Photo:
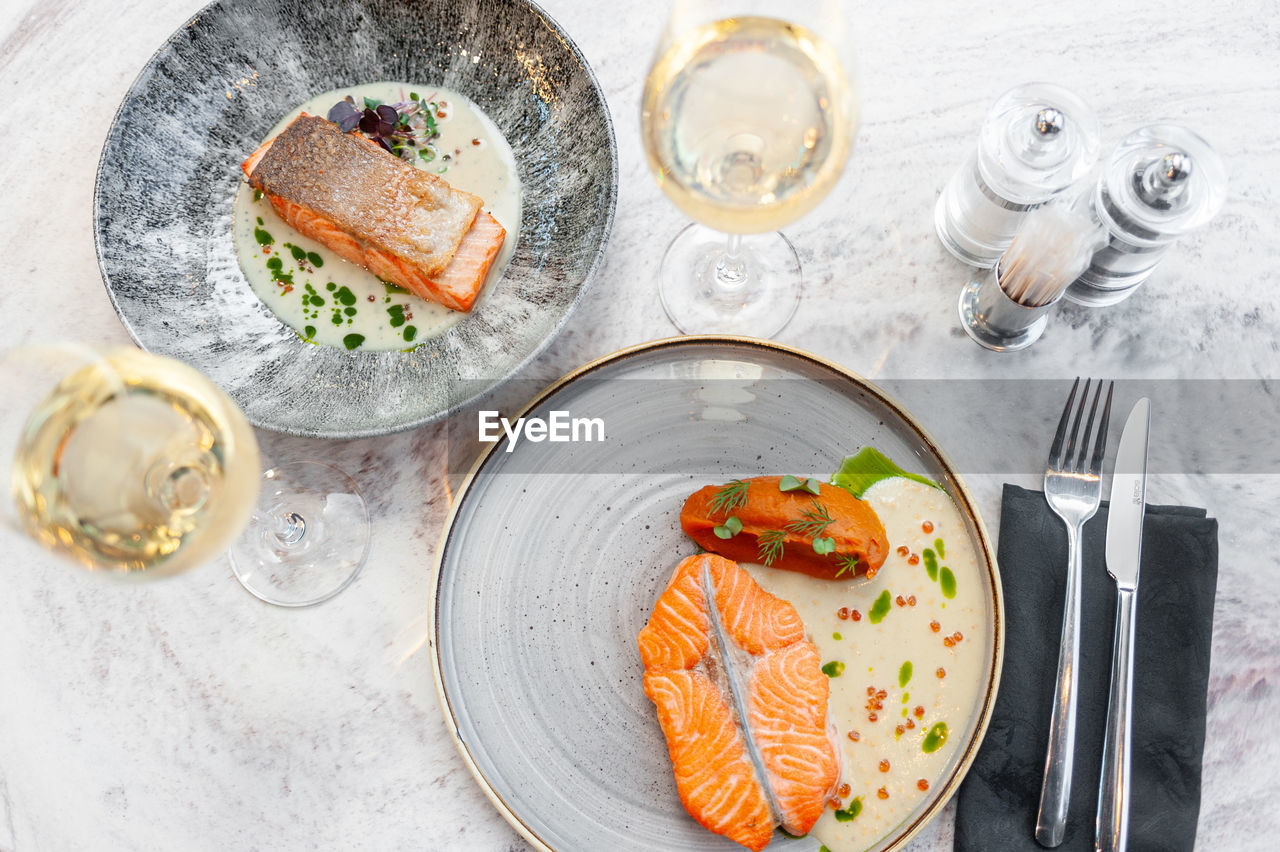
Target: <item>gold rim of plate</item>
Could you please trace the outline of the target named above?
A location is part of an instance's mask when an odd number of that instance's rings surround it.
[[[1003,665],[1004,635],[1002,586],[994,548],[972,495],[947,456],[913,416],[876,385],[843,366],[801,349],[767,340],[729,335],[690,335],[650,341],[626,347],[596,359],[568,373],[548,386],[521,408],[517,417],[525,416],[566,385],[608,364],[647,352],[690,345],[722,344],[781,352],[831,370],[873,396],[908,424],[941,464],[953,488],[959,509],[976,530],[993,602],[991,669],[977,726],[964,751],[936,795],[916,818],[901,826],[880,849],[884,852],[900,849],[936,817],[954,795],[968,771],[985,736],[994,707]],[[451,499],[450,508],[438,544],[432,572],[428,632],[432,646],[431,662],[438,699],[456,749],[483,792],[508,823],[536,849],[542,852],[560,852],[541,839],[502,798],[480,770],[458,732],[457,720],[444,685],[437,636],[437,611],[440,579],[445,553],[445,547],[458,512],[475,477],[502,442],[490,443],[482,452]]]

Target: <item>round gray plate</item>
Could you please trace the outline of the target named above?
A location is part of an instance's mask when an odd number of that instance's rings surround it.
[[[559,26],[528,0],[222,0],[206,7],[167,41],[145,67],[121,104],[102,151],[95,193],[95,238],[105,286],[127,330],[142,348],[191,363],[228,392],[256,426],[304,436],[347,437],[387,433],[437,419],[516,371],[550,341],[576,305],[603,255],[616,203],[617,159],[613,129],[602,91],[584,58]],[[231,235],[232,200],[241,176],[239,165],[280,117],[317,92],[379,79],[441,85],[467,94],[495,121],[516,153],[523,193],[523,215],[516,252],[500,281],[491,282],[470,316],[410,353],[347,351],[305,343],[254,296],[239,267]]]
[[[979,710],[943,781],[907,820],[874,848],[898,848],[943,807],[967,769],[985,730],[998,682],[1002,643],[1000,585],[993,552],[970,495],[931,440],[900,407],[862,379],[804,353],[757,340],[691,337],[645,344],[590,364],[542,393],[525,414],[548,419],[552,410],[605,421],[604,442],[518,442],[510,453],[505,442],[492,445],[459,492],[439,552],[433,599],[434,662],[442,706],[465,760],[495,805],[526,838],[542,849],[675,850],[740,849],[694,824],[678,800],[663,735],[644,691],[636,638],[678,559],[694,551],[679,529],[678,515],[686,496],[706,483],[765,473],[830,471],[859,446],[873,445],[905,467],[939,481],[957,504],[988,582],[985,589],[992,636]],[[808,838],[773,845],[816,851],[818,843]]]

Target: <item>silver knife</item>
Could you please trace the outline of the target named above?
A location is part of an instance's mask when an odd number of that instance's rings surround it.
[[[1116,581],[1117,603],[1108,711],[1096,823],[1096,849],[1100,852],[1122,852],[1126,849],[1129,804],[1130,728],[1132,701],[1133,655],[1143,520],[1145,512],[1146,475],[1150,417],[1150,401],[1143,397],[1134,406],[1124,426],[1113,471],[1106,541],[1106,562],[1108,574]]]

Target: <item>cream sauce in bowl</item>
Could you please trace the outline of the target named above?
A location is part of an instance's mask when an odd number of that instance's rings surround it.
[[[388,284],[303,235],[278,218],[266,200],[242,180],[233,203],[233,235],[240,266],[252,290],[275,315],[309,343],[349,349],[384,350],[410,349],[445,331],[466,316]],[[487,276],[485,290],[497,285],[517,243],[521,214],[521,196],[514,154],[498,128],[477,106],[460,93],[438,87],[395,82],[376,82],[320,93],[286,114],[262,140],[276,136],[302,112],[325,117],[333,106],[349,94],[361,110],[365,99],[391,104],[407,101],[412,93],[436,104],[439,133],[432,145],[439,154],[431,160],[415,159],[414,166],[440,175],[454,187],[482,197],[484,207],[507,231],[504,243]]]
[[[873,847],[911,817],[944,786],[982,714],[989,670],[993,620],[985,590],[988,583],[960,512],[942,490],[903,478],[890,478],[873,485],[863,496],[884,524],[891,551],[881,570],[871,580],[831,581],[757,565],[743,565],[766,591],[794,604],[821,655],[831,688],[829,709],[842,759],[840,810],[828,809],[810,833],[833,852],[859,852]]]

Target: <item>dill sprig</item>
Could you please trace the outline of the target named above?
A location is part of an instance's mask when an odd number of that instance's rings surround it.
[[[736,479],[723,486],[711,499],[710,507],[713,514],[718,512],[729,513],[745,505],[747,501],[747,492],[751,483]]]
[[[837,554],[837,561],[840,567],[833,578],[840,578],[846,571],[851,575],[856,574],[856,570],[859,562],[859,557],[855,554]]]
[[[811,507],[802,513],[802,520],[794,521],[784,526],[785,530],[814,539],[821,537],[828,527],[834,522],[827,509],[820,501],[814,500]]]
[[[783,555],[784,545],[786,534],[784,530],[765,530],[760,533],[757,539],[758,551],[757,558],[767,567]]]

